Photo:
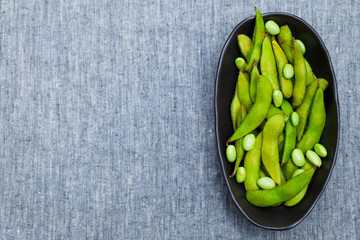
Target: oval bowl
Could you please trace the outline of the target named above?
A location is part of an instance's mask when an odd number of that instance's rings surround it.
[[[230,114],[230,104],[232,100],[235,88],[238,72],[234,60],[241,55],[237,42],[237,34],[245,34],[252,38],[255,21],[255,16],[247,18],[237,25],[228,38],[224,46],[219,60],[216,77],[215,88],[215,123],[217,146],[218,153],[223,175],[231,196],[234,202],[240,211],[249,221],[257,226],[267,229],[276,230],[283,230],[293,228],[303,220],[311,211],[319,199],[329,179],[335,163],[338,149],[340,122],[336,79],[330,57],[325,45],[319,36],[311,26],[300,18],[294,15],[286,13],[267,13],[263,14],[264,22],[271,19],[278,23],[279,26],[288,24],[294,36],[298,39],[302,40],[306,47],[306,51],[304,55],[312,67],[313,71],[317,77],[321,77],[329,80],[329,85],[324,94],[327,118],[322,137],[320,141],[328,150],[328,156],[324,159],[321,167],[316,172],[310,184],[305,197],[299,204],[293,207],[287,207],[283,206],[263,208],[255,207],[246,200],[245,191],[243,184],[238,184],[235,179],[228,177],[233,170],[234,164],[228,162],[225,155],[226,142],[233,132]]]

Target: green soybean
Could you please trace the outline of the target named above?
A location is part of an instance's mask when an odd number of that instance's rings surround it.
[[[272,35],[276,35],[280,33],[280,29],[277,23],[272,20],[268,21],[267,21],[265,25],[265,29]]]
[[[302,151],[298,149],[294,149],[291,156],[293,162],[296,166],[301,167],[305,165],[305,159],[304,155]]]
[[[295,127],[298,126],[299,122],[299,114],[297,112],[293,112],[291,115],[291,122]]]
[[[257,87],[257,91],[255,103],[253,105],[243,121],[227,142],[231,142],[236,140],[244,136],[257,128],[262,123],[266,116],[271,102],[272,88],[270,83],[268,79],[260,75],[258,80]]]
[[[226,149],[226,154],[227,160],[231,163],[235,161],[236,157],[236,150],[234,145],[228,145]]]
[[[244,104],[248,112],[252,105],[252,102],[250,98],[249,89],[249,82],[245,75],[243,71],[241,70],[239,73],[238,77],[238,81],[237,86],[238,96],[240,103]]]
[[[268,119],[277,114],[283,114],[284,116],[284,112],[280,109],[276,107],[272,104],[271,103],[268,111],[268,112],[266,116],[266,119]]]
[[[303,169],[298,169],[293,172],[295,173],[293,173],[291,178],[293,178],[306,171]]]
[[[313,98],[317,89],[317,84],[318,86],[317,80],[314,80],[307,88],[304,98],[302,103],[296,110],[299,116],[299,123],[297,127],[297,141],[300,141],[306,126],[308,116],[310,112],[310,108],[313,100]]]
[[[237,68],[239,69],[237,70],[243,70],[245,69],[247,65],[245,59],[240,57],[239,57],[235,59],[235,63]]]
[[[277,73],[276,63],[274,53],[272,49],[272,46],[271,41],[268,35],[266,34],[262,44],[262,50],[260,62],[260,70],[262,75],[268,78],[272,86],[273,91],[279,89],[279,83]]]
[[[284,184],[273,189],[267,190],[263,190],[247,191],[246,196],[247,200],[254,205],[260,207],[267,207],[276,205],[285,201],[289,200],[297,195],[310,181],[316,169],[312,168],[294,178],[291,179]]]
[[[288,207],[294,206],[300,202],[304,197],[308,188],[309,182],[296,196],[284,202],[284,205]]]
[[[244,181],[246,177],[246,171],[244,167],[239,167],[241,168],[238,168],[236,175],[236,181],[239,183],[245,182]]]
[[[316,145],[315,143],[314,149],[317,154],[321,157],[325,157],[327,156],[327,152],[326,148],[322,145],[318,143]]]
[[[255,27],[253,37],[253,45],[252,49],[246,69],[247,72],[250,72],[252,69],[254,61],[259,62],[261,53],[261,49],[263,40],[265,35],[265,28],[263,18],[261,14],[257,8],[255,7],[256,16],[255,19]]]
[[[250,95],[252,102],[255,102],[256,96],[256,94],[257,82],[260,74],[257,66],[257,62],[255,61],[254,60],[253,68],[251,72],[250,89]]]
[[[292,63],[293,63],[293,55],[291,46],[293,45],[292,34],[289,27],[286,25],[280,27],[280,32],[278,36],[278,41],[281,47],[286,55],[289,62]]]
[[[315,79],[314,76],[312,69],[310,65],[307,60],[305,60],[306,70],[306,86],[307,86]]]
[[[270,178],[265,176],[266,177],[259,178],[257,181],[257,185],[262,189],[271,189],[275,188],[275,184],[276,185],[273,179]]]
[[[243,139],[243,148],[245,151],[249,151],[252,150],[255,144],[255,135],[253,134],[247,134]]]
[[[314,165],[318,167],[320,167],[322,164],[322,162],[320,158],[315,152],[311,150],[307,150],[306,152],[306,156],[309,161]]]
[[[308,150],[313,148],[315,144],[319,142],[323,130],[325,125],[326,115],[325,109],[323,92],[321,88],[320,88],[316,90],[315,96],[312,105],[310,114],[308,127],[306,132],[297,146],[302,152],[306,152]]]
[[[243,138],[241,138],[235,141],[236,156],[236,160],[233,172],[229,177],[231,178],[234,177],[241,162],[245,152],[242,146],[243,144]],[[238,116],[238,125],[241,124],[242,120],[245,118],[246,114],[246,110],[244,105],[242,103],[240,109]]]
[[[279,83],[280,84],[280,88],[284,96],[284,98],[289,98],[292,96],[293,86],[291,79],[286,79],[284,75],[283,76],[283,71],[284,67],[289,63],[285,54],[278,43],[276,41],[274,37],[273,36],[271,40],[277,67]]]
[[[249,37],[243,34],[241,34],[237,36],[238,44],[241,52],[248,62],[251,52],[253,46],[252,41]]]
[[[239,113],[240,107],[240,102],[238,98],[237,91],[237,86],[235,89],[235,94],[231,103],[230,109],[231,117],[233,125],[234,132],[237,128],[237,118]]]
[[[291,79],[294,75],[294,69],[292,65],[290,64],[286,64],[283,68],[283,72],[282,72],[284,77],[287,79]]]
[[[286,122],[285,131],[284,150],[282,156],[282,165],[286,163],[290,158],[292,152],[295,148],[296,144],[296,128],[288,121]]]
[[[305,54],[306,50],[304,43],[300,40],[298,39],[296,39],[296,42],[299,44],[302,54]]]
[[[281,170],[279,162],[278,139],[279,136],[282,132],[285,125],[285,120],[284,115],[277,114],[270,118],[265,124],[263,131],[262,159],[263,164],[267,171],[270,175],[273,180],[279,185],[281,184]]]
[[[283,95],[281,91],[279,90],[275,90],[273,93],[273,102],[275,106],[276,107],[280,107],[283,101]]]
[[[294,65],[295,79],[293,93],[293,98],[292,103],[293,107],[298,107],[302,102],[306,92],[306,70],[305,61],[303,55],[297,42],[294,39],[294,55],[293,53],[294,61]]]
[[[244,184],[246,191],[257,190],[260,188],[257,185],[257,181],[259,178],[262,170],[260,169],[261,159],[262,134],[262,132],[257,135],[254,148],[246,153],[244,161],[244,167],[246,171],[246,175],[245,179]]]

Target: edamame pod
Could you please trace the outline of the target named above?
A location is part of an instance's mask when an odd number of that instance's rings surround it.
[[[233,125],[234,132],[237,128],[237,117],[239,113],[240,107],[240,102],[238,98],[237,91],[237,85],[235,89],[235,94],[233,99],[231,103],[230,110],[231,117]]]
[[[293,63],[293,55],[291,47],[293,44],[293,40],[292,34],[288,25],[285,25],[280,27],[280,32],[278,36],[278,41],[287,58],[290,63]]]
[[[272,88],[270,83],[268,79],[260,75],[258,80],[257,89],[256,100],[252,107],[248,113],[243,121],[232,136],[229,138],[228,142],[234,141],[244,136],[254,130],[262,123],[266,116],[272,99]]]
[[[276,41],[274,37],[272,37],[272,46],[274,53],[276,61],[278,76],[279,81],[281,90],[283,94],[284,98],[289,98],[292,96],[293,86],[291,79],[286,79],[283,75],[283,69],[286,64],[288,64],[288,62],[287,58],[285,54],[279,45]]]
[[[284,150],[282,156],[282,165],[286,163],[290,158],[292,152],[295,148],[296,144],[296,127],[293,126],[290,121],[287,121],[286,124],[285,138],[284,145]]]
[[[243,147],[242,148],[243,142],[243,138],[241,138],[235,141],[236,156],[236,160],[233,173],[229,176],[230,178],[234,177],[237,172],[239,166],[245,153]],[[246,114],[246,110],[244,105],[242,103],[238,114],[238,124],[241,124],[242,120],[245,118]]]
[[[239,57],[235,59],[235,64],[238,70],[243,70],[245,69],[247,65],[245,59],[240,57]]]
[[[312,168],[305,172],[291,179],[284,184],[273,189],[267,190],[263,190],[247,191],[246,196],[247,200],[252,204],[259,207],[267,207],[275,205],[288,200],[296,196],[310,181],[316,169]]]
[[[247,112],[251,108],[252,104],[252,102],[250,98],[249,89],[249,83],[242,70],[239,72],[238,79],[237,88],[238,96],[240,103],[245,105]]]
[[[238,44],[241,52],[246,59],[248,62],[251,52],[253,46],[252,41],[249,37],[243,34],[241,34],[237,36]]]
[[[240,110],[239,110],[236,124],[236,128],[235,130],[239,127],[243,119],[244,117],[245,119],[246,114],[246,110],[245,105],[240,103]]]
[[[252,69],[254,61],[259,62],[261,53],[261,49],[263,40],[265,35],[265,30],[264,21],[262,16],[258,9],[255,7],[256,16],[255,19],[255,27],[253,37],[253,45],[251,53],[248,61],[248,65],[246,69],[247,72],[250,72]]]
[[[304,197],[307,191],[309,184],[309,182],[296,196],[284,202],[284,205],[288,207],[294,206],[298,204]]]
[[[273,180],[279,185],[281,184],[281,170],[279,162],[278,139],[279,136],[282,132],[285,125],[285,119],[284,115],[277,114],[270,118],[265,124],[263,131],[262,159],[263,164]]]
[[[284,115],[284,112],[280,109],[276,107],[271,103],[269,107],[268,114],[267,112],[266,119],[270,119],[273,116],[277,114],[281,114]]]
[[[306,72],[306,86],[308,86],[314,79],[313,72],[311,67],[307,60],[305,60]]]
[[[255,102],[256,90],[258,78],[260,74],[257,66],[257,62],[255,60],[254,63],[253,68],[251,72],[250,89],[250,95],[252,102]]]
[[[314,80],[307,88],[302,104],[296,109],[296,111],[299,115],[299,122],[297,128],[297,141],[300,141],[306,126],[307,119],[310,111],[311,104],[313,100],[313,98],[317,89],[317,84],[318,86],[317,80]]]
[[[261,158],[260,160],[261,155],[262,137],[262,132],[257,135],[254,148],[248,152],[246,153],[244,161],[244,167],[246,170],[246,174],[247,172],[245,179],[244,184],[246,191],[256,190],[260,189],[259,188],[257,184],[257,180],[259,179]]]
[[[306,92],[306,67],[304,58],[300,48],[298,44],[295,40],[293,40],[294,44],[294,52],[293,56],[294,60],[294,66],[295,78],[292,103],[293,107],[299,107],[302,102]]]
[[[272,86],[273,91],[279,89],[279,83],[277,74],[275,58],[270,39],[267,33],[266,34],[262,44],[262,50],[260,62],[260,70],[262,75],[268,78]]]
[[[290,116],[293,111],[293,109],[290,103],[286,100],[284,100],[281,106],[281,108],[284,114],[286,114],[289,118]]]
[[[320,88],[316,91],[312,106],[309,118],[309,122],[307,130],[297,147],[299,149],[304,153],[308,150],[313,148],[314,145],[319,142],[324,126],[325,126],[326,114],[324,102],[323,92],[321,88]]]

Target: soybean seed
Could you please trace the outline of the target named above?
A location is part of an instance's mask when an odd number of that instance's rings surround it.
[[[237,68],[239,69],[237,70],[243,70],[245,69],[247,65],[245,60],[244,59],[244,58],[239,57],[235,59],[235,63]]]
[[[301,166],[305,165],[305,158],[303,152],[299,149],[294,149],[292,153],[292,160],[295,165],[299,167],[303,167]]]
[[[320,158],[314,151],[310,150],[306,151],[306,156],[309,161],[314,165],[318,167],[320,167],[322,164],[322,162]]]
[[[275,188],[275,183],[273,179],[269,177],[261,177],[263,178],[259,178],[257,181],[258,186],[263,189],[271,189]]]
[[[239,167],[236,174],[236,181],[239,183],[243,182],[245,179],[246,175],[246,171],[244,167]]]
[[[292,111],[291,117],[291,121],[292,125],[296,127],[299,123],[299,115],[298,113],[294,111],[293,113]]]
[[[234,145],[229,145],[226,150],[226,154],[227,160],[231,163],[235,161],[236,157],[236,150]]]
[[[285,66],[283,68],[283,76],[288,79],[292,78],[294,75],[294,69],[292,65],[290,64],[285,64]]]
[[[296,42],[299,44],[302,54],[305,54],[306,49],[304,44],[301,40],[297,39],[296,38]]]
[[[321,157],[325,157],[327,156],[327,152],[326,148],[322,145],[318,143],[316,145],[315,143],[314,149],[317,154]]]
[[[252,150],[255,144],[255,141],[256,139],[254,134],[247,134],[243,139],[243,149],[246,151],[248,151]]]
[[[272,20],[268,21],[267,21],[265,25],[265,27],[269,34],[270,33],[272,35],[276,35],[280,33],[280,29],[277,23]]]
[[[279,90],[275,90],[273,93],[273,100],[275,107],[280,107],[283,101],[283,95],[281,91]]]

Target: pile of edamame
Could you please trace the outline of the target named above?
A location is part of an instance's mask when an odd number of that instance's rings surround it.
[[[230,177],[235,177],[238,183],[244,182],[247,200],[254,205],[260,207],[278,206],[282,204],[289,207],[298,204],[305,196],[307,189],[316,169],[322,165],[322,159],[328,155],[325,147],[319,143],[325,125],[326,115],[323,93],[329,84],[325,79],[316,77],[310,65],[304,57],[305,46],[300,40],[293,37],[289,26],[285,25],[280,27],[272,20],[265,23],[259,10],[255,7],[255,27],[252,39],[244,34],[237,35],[238,44],[243,57],[235,58],[235,64],[239,71],[235,92],[230,108],[234,132],[227,142],[226,156],[229,162],[235,162],[234,169]]]

